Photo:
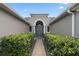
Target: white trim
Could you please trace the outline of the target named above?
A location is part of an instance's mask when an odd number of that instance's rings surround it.
[[[44,34],[45,32],[45,24],[44,26]]]
[[[37,19],[36,21],[35,19],[34,26],[35,26],[37,21],[42,21],[44,25],[46,25],[44,21],[41,19]]]
[[[35,25],[34,27],[34,34],[35,32]]]
[[[35,30],[36,22],[41,21],[43,22],[44,28],[44,34],[45,32],[45,26],[46,26],[45,22],[41,19],[37,19],[34,23],[34,32],[35,34]]]

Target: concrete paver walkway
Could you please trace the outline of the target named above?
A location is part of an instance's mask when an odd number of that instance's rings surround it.
[[[37,38],[36,41],[32,54],[32,56],[46,56],[46,54],[44,46],[41,38]]]

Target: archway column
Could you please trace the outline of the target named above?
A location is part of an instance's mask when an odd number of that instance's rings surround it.
[[[35,25],[34,27],[34,34],[35,32]]]
[[[34,32],[34,26],[32,26],[32,32]]]
[[[44,25],[44,35],[46,32],[46,25]]]

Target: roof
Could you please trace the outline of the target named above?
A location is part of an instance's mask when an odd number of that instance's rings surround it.
[[[27,23],[23,17],[22,17],[17,13],[6,5],[7,4],[0,3],[0,8],[1,8],[7,12],[20,20],[25,23],[29,25],[30,25],[28,22]]]
[[[77,4],[72,4],[70,7],[57,17],[53,20],[55,21],[50,22],[50,25],[55,23],[61,19],[62,18],[70,14],[67,12],[69,10],[73,12],[77,10],[76,9],[79,7],[79,3],[75,3]]]
[[[46,13],[32,13],[30,14],[31,16],[36,15],[47,15],[48,16],[50,14]]]
[[[48,15],[48,13],[32,13],[29,15]]]

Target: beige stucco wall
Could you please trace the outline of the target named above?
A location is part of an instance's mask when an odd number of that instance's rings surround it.
[[[50,26],[50,31],[51,33],[62,34],[68,35],[72,35],[72,19],[71,15],[68,15],[64,17],[65,18],[59,19],[61,20],[51,25]]]
[[[0,37],[7,35],[19,33],[25,33],[29,31],[29,25],[26,24],[15,17],[9,14],[1,9],[0,10]]]
[[[75,36],[78,37],[79,37],[79,12],[77,12],[75,18]]]

